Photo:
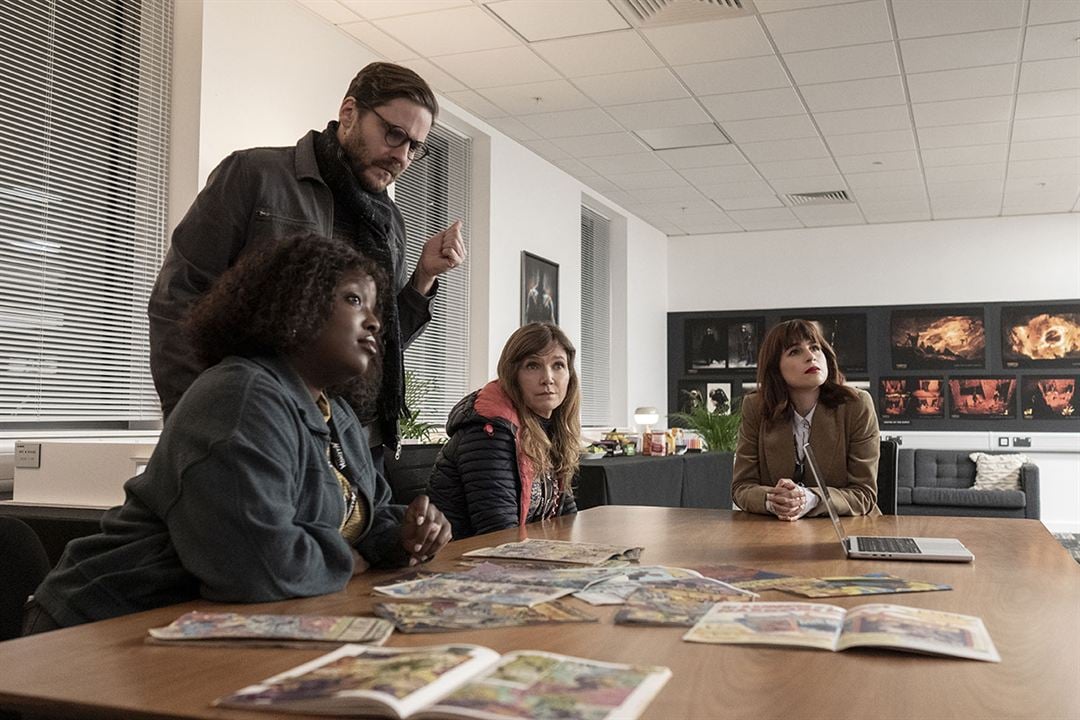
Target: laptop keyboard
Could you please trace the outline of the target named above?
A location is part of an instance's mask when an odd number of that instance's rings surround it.
[[[873,552],[885,552],[915,554],[920,554],[921,550],[917,544],[912,538],[890,537],[872,537],[858,536],[858,547],[860,551]]]

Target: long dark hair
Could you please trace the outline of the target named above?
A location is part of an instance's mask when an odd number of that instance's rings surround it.
[[[332,312],[334,293],[345,273],[358,271],[370,276],[376,284],[380,313],[389,287],[385,274],[375,263],[344,243],[313,234],[295,236],[278,241],[267,251],[249,251],[220,276],[210,289],[192,308],[184,323],[184,328],[199,359],[209,367],[230,355],[288,354],[310,343],[324,327]]]
[[[836,407],[848,400],[856,397],[856,392],[844,385],[845,378],[838,365],[835,351],[822,335],[816,323],[800,319],[793,319],[776,325],[769,330],[763,341],[759,352],[757,375],[757,393],[761,399],[762,417],[771,422],[791,418],[791,406],[787,385],[780,371],[780,360],[786,349],[803,342],[816,343],[821,347],[826,358],[828,367],[827,377],[820,389],[819,401],[828,407]]]
[[[580,387],[575,365],[576,349],[560,328],[552,323],[529,323],[516,330],[505,343],[497,366],[499,385],[511,401],[522,423],[520,443],[523,451],[531,461],[538,474],[550,470],[564,493],[571,493],[571,482],[579,466],[581,430],[580,423]],[[517,380],[517,374],[529,357],[543,353],[554,342],[566,352],[569,376],[565,399],[552,413],[553,436],[550,440],[533,412],[529,410]]]

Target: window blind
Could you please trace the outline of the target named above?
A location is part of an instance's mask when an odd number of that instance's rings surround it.
[[[426,138],[432,152],[425,158],[412,164],[395,183],[394,199],[404,216],[407,230],[407,260],[409,269],[415,266],[425,241],[460,218],[463,222],[462,232],[467,251],[471,224],[469,215],[471,195],[471,140],[437,123]],[[469,307],[470,259],[468,255],[464,264],[439,277],[439,291],[432,308],[433,320],[405,353],[405,368],[427,386],[429,391],[420,408],[419,420],[443,426],[450,410],[469,390]]]
[[[20,423],[149,420],[161,416],[149,371],[146,303],[163,255],[166,209],[172,0],[22,0],[0,3],[0,205],[0,423]]]
[[[608,219],[584,205],[581,211],[581,319],[582,329],[579,367],[582,393],[582,425],[587,426],[606,426],[611,424],[610,389],[610,262],[609,254],[610,238],[610,223]]]

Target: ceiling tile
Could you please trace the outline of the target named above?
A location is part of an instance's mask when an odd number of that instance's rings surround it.
[[[700,124],[684,125],[662,128],[639,129],[634,132],[647,146],[655,150],[697,148],[710,146],[729,145],[729,140],[720,130],[714,122]]]
[[[708,123],[710,119],[694,99],[683,99],[607,107],[608,112],[625,127],[632,130],[669,127],[683,125]]]
[[[892,42],[873,44],[786,54],[782,58],[798,85],[814,84],[857,79],[899,75],[899,66],[895,47]]]
[[[1028,21],[1031,25],[1072,20],[1080,20],[1080,3],[1058,0],[1031,0]]]
[[[869,223],[893,223],[922,221],[931,219],[930,207],[928,202],[898,202],[894,203],[879,203],[869,204],[861,203],[860,207]]]
[[[975,145],[983,145],[1008,142],[1009,136],[1009,125],[1006,121],[995,123],[982,123],[935,127],[919,127],[917,132],[921,149]]]
[[[851,134],[826,137],[826,141],[833,154],[838,157],[845,156],[914,150],[915,146],[914,135],[910,129],[879,132]]]
[[[692,188],[678,187],[674,188],[654,188],[631,191],[631,195],[643,202],[649,203],[651,208],[663,211],[663,207],[670,206],[679,208],[698,209],[715,209],[714,205],[696,190]]]
[[[810,109],[813,113],[841,110],[899,105],[904,104],[906,100],[903,86],[899,77],[891,77],[848,81],[844,82],[801,86],[800,89]]]
[[[773,52],[756,16],[751,15],[715,21],[647,28],[642,28],[641,32],[651,44],[670,65],[679,65],[760,56],[771,56]]]
[[[1009,163],[1008,170],[1009,177],[1033,177],[1067,175],[1080,173],[1080,159],[1073,157],[1060,158],[1037,160],[1013,161]]]
[[[1066,176],[1044,176],[1036,178],[1009,178],[1005,184],[1005,192],[1011,194],[1025,193],[1068,194],[1075,196],[1080,190],[1080,175],[1068,175]]]
[[[831,174],[822,176],[791,178],[773,180],[769,183],[776,193],[782,194],[825,192],[844,190],[847,186],[842,176],[838,174]]]
[[[1066,89],[1080,88],[1080,57],[1067,58],[1021,63],[1021,72],[1018,92],[1023,93],[1050,91]],[[1080,39],[1078,42],[1078,51],[1080,51]]]
[[[1080,114],[1080,90],[1073,90],[1020,94],[1017,98],[1015,118],[1020,119],[1075,115]]]
[[[1019,58],[1021,30],[1016,29],[994,31],[906,40],[900,41],[901,53],[906,73],[915,73],[1018,62]]]
[[[776,57],[760,57],[681,66],[673,69],[696,95],[707,95],[779,88],[790,88],[790,82],[780,63]]]
[[[534,131],[526,126],[517,119],[512,117],[501,117],[497,118],[488,118],[488,123],[505,134],[519,141],[540,139],[540,136]]]
[[[605,177],[597,176],[578,177],[578,179],[593,189],[601,193],[606,193],[620,190],[617,186]]]
[[[811,205],[794,207],[791,211],[808,227],[818,227],[865,224],[866,221],[859,207],[854,204],[837,204],[833,205]]]
[[[1012,138],[1013,142],[1021,142],[1037,140],[1080,137],[1080,116],[1060,116],[1062,117],[1022,119],[1014,121]]]
[[[529,42],[589,34],[630,28],[628,23],[606,0],[498,0],[485,3],[486,7],[494,13]]]
[[[872,188],[863,188],[853,194],[861,206],[868,204],[885,203],[910,202],[925,203],[927,198],[926,189],[921,185]]]
[[[751,162],[773,162],[783,160],[795,160],[828,157],[828,152],[823,142],[817,138],[803,138],[798,139],[751,143],[745,143],[740,146],[744,153]]]
[[[554,144],[576,157],[584,158],[611,155],[631,154],[637,152],[649,152],[647,148],[631,133],[625,132],[598,134],[576,137],[566,137],[553,140]]]
[[[565,80],[553,80],[521,85],[485,88],[481,94],[511,114],[520,115],[586,108],[594,106],[593,102]]]
[[[716,215],[704,217],[690,216],[677,224],[688,234],[706,234],[739,232],[743,229],[728,217]]]
[[[433,89],[443,92],[452,92],[467,89],[462,82],[428,60],[421,58],[402,60],[400,64],[413,70],[426,80]]]
[[[569,157],[571,155],[547,140],[540,139],[538,140],[532,140],[522,141],[522,144],[532,150],[537,154],[546,159],[551,160]]]
[[[813,137],[818,137],[818,132],[807,114],[724,122],[721,129],[736,143],[752,142],[768,140]]]
[[[428,57],[516,46],[520,43],[518,39],[478,7],[468,6],[406,16],[373,20],[374,25],[400,42]]]
[[[592,36],[532,43],[530,47],[564,75],[571,78],[623,72],[664,66],[663,62],[635,31],[621,31]]]
[[[823,133],[830,136],[834,135],[905,129],[911,128],[910,110],[907,105],[895,105],[891,106],[827,112],[814,112],[814,119]]]
[[[467,6],[471,4],[471,0],[410,0],[406,4],[399,0],[338,0],[344,5],[365,18],[374,19],[427,12],[455,7]]]
[[[766,27],[780,51],[784,53],[892,40],[892,32],[885,2],[871,1],[777,13],[763,16]]]
[[[326,19],[335,24],[339,24],[360,21],[362,18],[345,6],[335,0],[298,0],[299,3]]]
[[[656,154],[675,169],[685,169],[743,164],[747,161],[737,147],[729,144],[702,147],[670,149],[657,151]]]
[[[1007,122],[1010,118],[1013,97],[1009,96],[998,96],[1000,97],[979,98],[931,103],[914,104],[913,109],[916,127],[924,127],[989,122]]]
[[[850,188],[857,191],[863,188],[876,188],[900,186],[910,186],[915,185],[922,186],[924,181],[922,173],[916,170],[893,171],[862,173],[851,173],[844,175]]]
[[[733,183],[743,181],[761,181],[761,177],[752,165],[747,164],[723,166],[681,169],[680,174],[690,182],[698,187],[708,195],[708,186],[718,186],[728,183]]]
[[[761,174],[770,181],[787,178],[794,178],[820,176],[833,174],[837,172],[837,166],[831,158],[820,158],[818,159],[811,159],[756,163],[756,167]]]
[[[1080,36],[1080,22],[1068,22],[1056,24],[1028,27],[1026,34],[1023,55],[1023,60],[1028,61],[1044,59],[1075,57],[1077,50],[1076,38]]]
[[[640,173],[667,170],[667,165],[652,153],[632,153],[632,154],[586,158],[584,162],[596,171],[604,175],[636,173]]]
[[[763,230],[797,228],[803,227],[801,222],[788,208],[777,208],[773,209],[733,210],[727,213],[733,220],[746,230]]]
[[[802,9],[854,2],[855,0],[754,0],[754,6],[762,13],[783,12]]]
[[[926,168],[925,173],[928,183],[940,183],[1004,178],[1006,167],[1005,162],[991,164],[977,165],[959,165],[942,167]]]
[[[609,179],[624,190],[671,187],[688,187],[687,182],[679,174],[672,170],[663,170],[665,171],[629,174],[610,175]]]
[[[1018,161],[1061,158],[1076,157],[1080,156],[1080,138],[1070,138],[1022,142],[1014,142],[1010,148],[1009,161]]]
[[[445,93],[446,97],[464,108],[480,117],[487,119],[506,116],[507,112],[472,90],[457,91]]]
[[[992,217],[998,215],[1000,210],[1000,203],[990,200],[982,202],[931,202],[933,218],[934,220],[975,218],[982,217]]]
[[[961,147],[926,149],[922,151],[923,165],[928,168],[958,165],[968,165],[1002,163],[1006,161],[1008,145],[1002,144],[996,145],[981,145]]]
[[[893,171],[916,169],[920,166],[918,154],[913,151],[905,152],[882,152],[864,155],[856,155],[836,158],[836,162],[843,173],[863,173]]]
[[[582,177],[587,176],[591,176],[596,172],[594,170],[577,159],[571,158],[561,158],[553,161],[552,163],[572,176],[577,176]]]
[[[338,25],[345,31],[356,38],[368,48],[385,59],[395,62],[411,58],[417,57],[417,53],[402,44],[368,22],[352,22]]]
[[[581,91],[598,103],[606,105],[616,105],[683,98],[687,98],[689,94],[682,84],[667,67],[621,73],[576,78],[572,81]]]
[[[1012,94],[1016,84],[1016,74],[1017,64],[1010,64],[913,74],[907,76],[908,91],[912,102],[928,102]]]
[[[703,96],[699,98],[709,112],[720,122],[801,114],[805,111],[802,102],[794,89],[787,87],[774,89]]]
[[[524,46],[442,56],[438,60],[439,65],[474,89],[524,84],[557,79],[557,73]]]
[[[710,199],[721,201],[725,199],[763,196],[774,193],[769,184],[761,180],[750,180],[746,181],[722,183],[698,187]]]
[[[575,110],[520,116],[521,121],[543,137],[553,138],[617,132],[622,129],[600,108]]]
[[[933,183],[928,185],[928,190],[933,197],[940,199],[952,197],[985,198],[1000,198],[1004,188],[1004,179],[999,177],[995,179],[965,181],[961,182]]]
[[[1019,27],[1023,22],[1024,0],[950,0],[946,3],[939,0],[903,0],[892,5],[898,36],[904,38],[944,35],[1005,28]]]
[[[730,198],[718,201],[717,202],[724,211],[739,210],[784,207],[782,201],[774,194],[760,196],[739,198]]]

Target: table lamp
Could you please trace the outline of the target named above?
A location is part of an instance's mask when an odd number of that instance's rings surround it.
[[[644,433],[648,434],[652,432],[651,426],[659,421],[659,414],[657,408],[650,406],[642,406],[636,408],[634,412],[634,423],[639,426],[644,426]]]

